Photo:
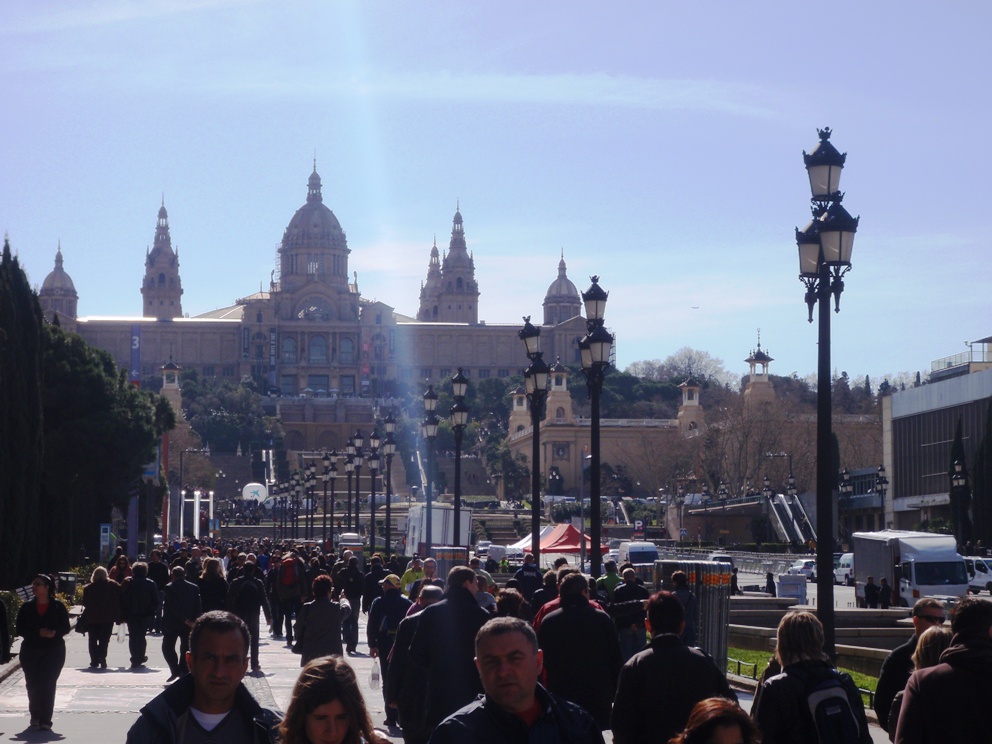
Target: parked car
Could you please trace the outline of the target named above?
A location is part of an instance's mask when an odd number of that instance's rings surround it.
[[[853,553],[844,553],[841,556],[834,570],[834,583],[852,586],[854,582],[853,561]]]
[[[712,562],[729,563],[732,570],[734,566],[733,556],[723,553],[710,553],[706,560]]]
[[[791,575],[804,575],[808,581],[816,582],[816,561],[812,559],[798,559],[788,568],[787,573]]]
[[[969,592],[977,594],[984,590],[988,590],[992,596],[992,559],[972,556],[965,556],[964,558],[969,579]]]
[[[482,557],[486,556],[489,549],[493,542],[489,540],[480,540],[476,546],[475,551],[475,555]]]

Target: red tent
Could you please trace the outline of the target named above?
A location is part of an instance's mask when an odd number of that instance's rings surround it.
[[[541,539],[540,546],[541,553],[558,553],[577,554],[581,552],[582,534],[569,523],[557,525]],[[585,540],[587,553],[592,551],[592,542],[587,534]],[[605,545],[601,545],[601,553],[606,553],[610,549]],[[532,552],[529,545],[523,548],[526,553]]]

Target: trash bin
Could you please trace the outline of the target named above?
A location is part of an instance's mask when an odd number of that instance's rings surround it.
[[[75,597],[77,581],[77,574],[70,572],[59,572],[58,575],[57,592],[68,595],[71,599]]]

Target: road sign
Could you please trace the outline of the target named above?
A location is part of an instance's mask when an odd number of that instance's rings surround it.
[[[680,531],[680,537],[684,537],[683,538],[687,536],[687,529],[685,528],[681,528]]]

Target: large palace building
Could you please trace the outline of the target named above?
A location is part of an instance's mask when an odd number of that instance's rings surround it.
[[[323,203],[320,178],[315,167],[308,179],[306,201],[290,219],[279,247],[278,271],[273,274],[268,290],[250,294],[228,306],[191,318],[183,315],[179,256],[172,246],[165,203],[159,209],[153,246],[146,252],[140,317],[77,317],[78,295],[58,249],[54,269],[45,279],[38,295],[46,317],[110,353],[135,381],[154,375],[170,360],[203,376],[235,382],[248,375],[277,401],[289,450],[342,448],[356,424],[371,423],[373,401],[391,393],[396,383],[446,382],[459,366],[470,379],[505,378],[519,371],[527,362],[517,335],[519,325],[488,324],[478,318],[479,287],[460,212],[455,211],[449,245],[443,256],[434,241],[416,319],[403,316],[384,303],[362,298],[356,280],[349,281],[347,238],[335,214]],[[546,358],[579,362],[578,339],[586,332],[579,293],[568,277],[563,256],[543,302],[542,344]]]

